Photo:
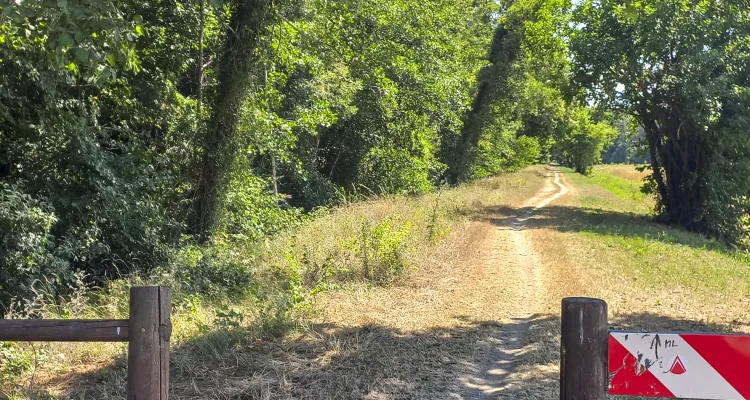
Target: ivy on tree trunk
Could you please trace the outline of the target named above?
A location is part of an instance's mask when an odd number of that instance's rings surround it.
[[[188,229],[202,241],[207,240],[211,233],[218,227],[222,197],[225,188],[227,175],[236,153],[235,139],[241,108],[251,87],[252,68],[256,61],[256,49],[263,31],[273,19],[273,0],[238,0],[232,6],[232,12],[220,61],[217,79],[218,86],[207,129],[202,145],[203,152],[201,157],[189,214]]]

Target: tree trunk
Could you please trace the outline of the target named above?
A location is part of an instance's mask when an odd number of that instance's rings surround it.
[[[220,209],[228,173],[235,156],[235,137],[241,108],[250,88],[252,72],[252,67],[257,59],[255,53],[262,31],[273,20],[271,10],[274,0],[235,0],[219,65],[217,93],[202,146],[203,150],[188,219],[189,230],[201,241],[206,241],[219,225]]]
[[[198,69],[197,107],[197,113],[199,120],[202,112],[203,88],[204,66],[204,43],[205,21],[205,9],[204,0],[200,0],[199,3],[200,10],[199,11],[199,46]]]
[[[653,121],[646,116],[642,117],[642,124],[646,132],[646,136],[649,147],[649,153],[651,161],[652,175],[657,185],[658,194],[664,208],[668,208],[668,206],[664,203],[669,200],[664,176],[661,168],[661,164],[657,150],[657,141],[661,140],[659,129]]]
[[[452,161],[451,175],[450,180],[456,184],[469,178],[472,165],[475,157],[475,153],[481,136],[482,130],[481,118],[480,114],[486,106],[487,99],[489,92],[488,83],[482,83],[479,87],[470,112],[465,120],[461,135],[457,153]]]
[[[511,75],[513,64],[519,56],[522,40],[521,34],[508,31],[505,27],[500,26],[495,31],[489,54],[491,66],[483,69],[479,73],[477,94],[473,102],[472,107],[465,119],[460,141],[450,164],[449,178],[456,183],[470,178],[471,171],[479,142],[485,129],[485,120],[491,106],[505,95],[503,88],[507,86],[507,82]]]
[[[647,137],[651,159],[652,175],[657,186],[657,192],[660,202],[661,212],[665,222],[681,226],[692,231],[704,232],[705,227],[700,220],[703,191],[701,185],[696,183],[696,177],[701,174],[701,165],[699,161],[703,152],[698,139],[697,129],[689,120],[685,120],[675,108],[667,111],[660,108],[639,115]]]

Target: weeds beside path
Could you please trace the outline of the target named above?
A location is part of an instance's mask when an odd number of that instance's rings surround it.
[[[748,331],[747,285],[750,279],[735,275],[748,267],[747,261],[700,237],[651,222],[646,210],[651,208],[649,197],[634,195],[630,187],[641,177],[623,166],[595,170],[604,176],[581,177],[561,168],[558,174],[560,186],[554,185],[554,173],[548,170],[544,184],[504,205],[486,207],[467,227],[461,246],[446,246],[457,250],[447,263],[437,262],[417,272],[405,287],[347,290],[327,297],[326,310],[315,329],[295,340],[312,343],[296,349],[327,349],[312,356],[305,352],[303,358],[314,370],[285,366],[281,374],[289,384],[289,398],[445,399],[456,398],[558,399],[559,327],[560,300],[567,296],[588,296],[604,298],[609,301],[613,326],[645,330]],[[711,287],[725,287],[730,291],[718,294]]]
[[[392,256],[411,271],[390,285],[352,279],[327,288],[304,323],[273,338],[261,338],[251,325],[227,324],[223,328],[183,334],[172,350],[172,398],[181,399],[558,399],[559,327],[560,300],[567,296],[601,297],[610,304],[612,326],[647,330],[750,331],[750,279],[748,258],[707,239],[651,222],[648,213],[653,200],[633,192],[641,176],[626,166],[597,167],[591,177],[582,177],[564,168],[538,167],[422,198],[395,198],[351,206],[314,221],[288,238],[269,244],[273,260],[292,259],[303,281],[320,270],[309,267],[330,263],[351,268],[345,277],[380,273]],[[42,395],[15,398],[56,399],[70,398],[123,399],[122,362],[104,366],[96,356],[76,360],[79,365],[88,365],[86,374],[74,369],[37,384],[54,388]],[[366,233],[399,251],[363,260],[358,251],[330,257],[342,242],[345,250]],[[363,243],[372,243],[371,255],[383,245],[363,238]],[[408,240],[391,245],[402,231]],[[178,315],[180,324],[190,326],[190,320]],[[373,259],[382,267],[367,269]]]

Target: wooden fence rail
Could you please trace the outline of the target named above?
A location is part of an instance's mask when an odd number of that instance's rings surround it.
[[[166,287],[148,286],[150,287],[132,287],[130,291],[129,320],[0,320],[0,341],[46,341],[69,342],[128,342],[127,400],[167,400],[169,383],[169,342],[171,333],[170,310],[171,290]]]

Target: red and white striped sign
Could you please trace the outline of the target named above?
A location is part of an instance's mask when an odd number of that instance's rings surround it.
[[[725,334],[618,332],[614,331],[609,333],[609,346],[608,367],[610,376],[609,393],[613,394],[637,396],[654,396],[699,399],[730,400],[750,399],[750,336]]]

